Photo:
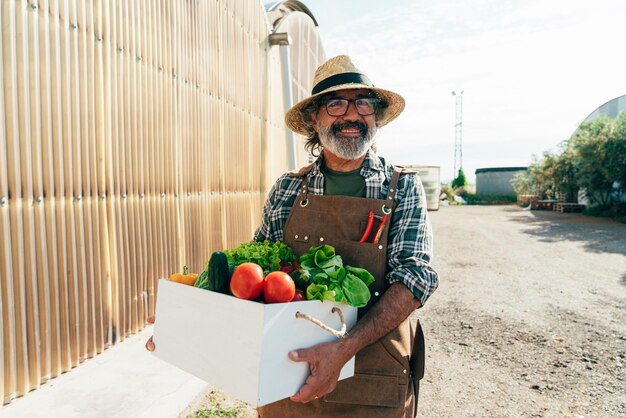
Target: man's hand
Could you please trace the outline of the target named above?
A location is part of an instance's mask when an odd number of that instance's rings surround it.
[[[153,342],[153,337],[151,336],[147,341],[145,345],[145,347],[148,351],[152,352],[155,350],[155,346]],[[150,317],[146,318],[146,322],[149,324],[154,324],[155,320],[155,316],[148,316]]]
[[[354,354],[340,341],[319,344],[310,348],[291,351],[288,356],[292,361],[309,363],[310,374],[305,383],[298,393],[290,398],[292,401],[306,403],[332,392],[335,388],[338,380],[341,369],[345,364]]]
[[[294,361],[303,361],[309,363],[310,375],[303,386],[297,394],[291,397],[292,401],[305,403],[330,393],[336,386],[341,368],[353,356],[363,348],[373,343],[381,338],[407,318],[413,311],[421,306],[421,302],[415,298],[409,289],[401,283],[393,283],[381,298],[355,326],[346,338],[329,343],[324,343],[305,349],[295,350],[289,353],[290,359]]]

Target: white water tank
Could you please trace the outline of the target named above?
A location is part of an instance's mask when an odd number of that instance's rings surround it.
[[[439,210],[439,197],[441,192],[440,173],[440,167],[438,166],[405,165],[405,167],[417,171],[419,176],[421,179],[425,190],[427,202],[427,210]]]

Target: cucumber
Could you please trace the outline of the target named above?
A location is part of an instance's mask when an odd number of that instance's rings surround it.
[[[214,252],[211,256],[206,270],[202,272],[197,281],[195,286],[204,289],[226,294],[229,294],[230,277],[231,277],[228,264],[227,256],[222,252]]]

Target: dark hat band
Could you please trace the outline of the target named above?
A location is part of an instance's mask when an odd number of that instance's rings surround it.
[[[362,84],[366,85],[370,87],[374,87],[368,77],[360,73],[350,72],[352,73],[342,73],[334,75],[325,79],[321,81],[313,87],[312,91],[312,95],[314,95],[329,88],[339,85],[352,83],[357,84]]]

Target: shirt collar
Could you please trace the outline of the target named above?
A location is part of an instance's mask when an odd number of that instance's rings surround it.
[[[371,148],[367,153],[363,166],[365,170],[377,171],[381,171],[384,169],[384,165],[381,160]]]

